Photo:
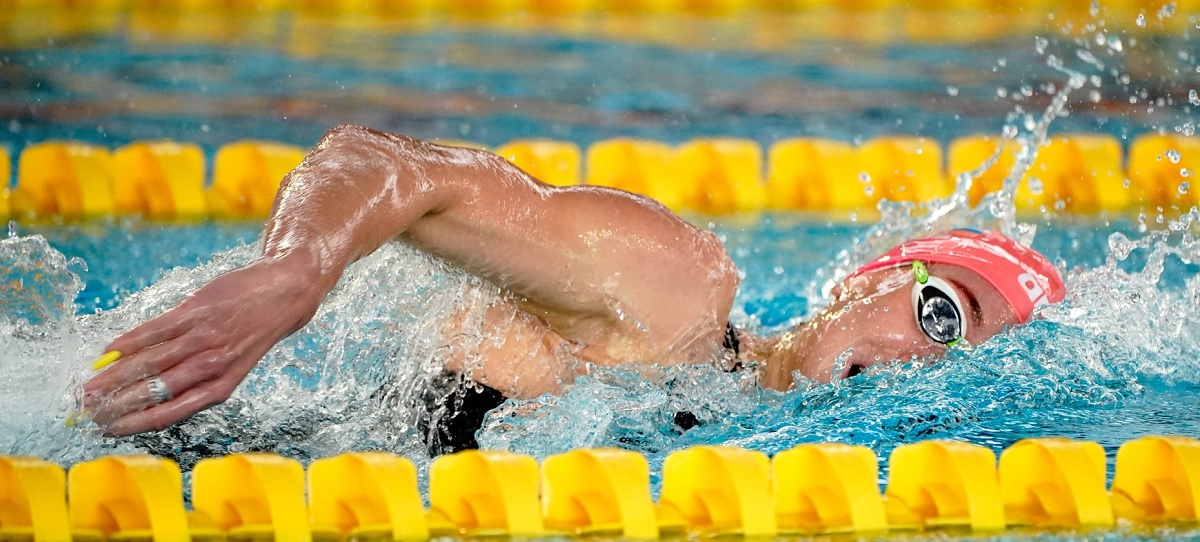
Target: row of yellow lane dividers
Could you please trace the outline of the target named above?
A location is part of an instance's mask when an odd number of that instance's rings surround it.
[[[472,12],[476,14],[493,14],[527,10],[535,13],[556,14],[592,11],[611,11],[641,13],[680,12],[707,15],[729,15],[752,9],[776,11],[799,11],[830,8],[863,11],[913,7],[913,3],[907,0],[226,0],[219,2],[200,0],[6,0],[0,3],[27,8],[64,7],[110,11],[129,9],[185,10],[220,9],[248,12],[263,12],[293,10],[308,12],[348,11],[370,13],[415,13],[434,10]],[[924,9],[1010,11],[1060,9],[1070,11],[1085,11],[1089,4],[1066,0],[927,0],[918,6]],[[1141,10],[1153,13],[1167,4],[1169,0],[1108,0],[1103,4],[1110,9]],[[1196,0],[1172,0],[1177,9],[1184,13],[1200,5]]]
[[[643,16],[635,1],[623,8],[580,1],[564,3],[538,0],[518,9],[476,0],[456,0],[439,8],[423,1],[348,0],[312,6],[301,4],[295,11],[275,10],[250,2],[212,2],[205,0],[138,2],[132,11],[90,9],[84,0],[58,0],[46,6],[5,10],[5,1],[21,3],[26,0],[0,0],[0,49],[46,49],[47,43],[117,34],[130,39],[135,49],[160,45],[199,44],[224,45],[233,42],[269,48],[300,57],[327,57],[373,63],[372,48],[348,44],[385,35],[429,32],[445,27],[462,29],[464,23],[483,31],[557,33],[604,40],[636,41],[686,49],[776,51],[793,54],[800,43],[853,42],[875,47],[891,43],[972,43],[1068,31],[1080,38],[1097,24],[1128,39],[1158,35],[1175,36],[1191,29],[1186,15],[1197,9],[1178,7],[1178,15],[1160,18],[1166,11],[1144,6],[1104,6],[1100,15],[1091,15],[1088,2],[1032,7],[1009,5],[1009,9],[948,9],[918,5],[885,9],[829,7],[817,9],[780,7],[756,11],[730,9],[715,1],[708,10],[713,15],[736,15],[732,17],[677,17],[673,10]],[[735,22],[718,30],[708,24]],[[1199,7],[1200,0],[1188,0]]]
[[[973,202],[1001,187],[1019,154],[1014,142],[985,136],[967,137],[952,141],[946,154],[938,142],[925,138],[898,136],[873,139],[858,146],[828,139],[800,138],[777,141],[766,150],[752,140],[728,138],[697,139],[674,146],[655,141],[621,138],[595,142],[584,152],[573,142],[540,139],[516,140],[494,151],[543,181],[557,185],[588,184],[618,188],[652,197],[675,210],[712,214],[773,210],[868,211],[881,199],[920,202],[951,194],[957,177],[994,161],[970,187]],[[281,179],[304,158],[303,148],[273,142],[242,141],[225,145],[215,154],[211,186],[206,188],[204,152],[195,144],[168,142],[137,142],[110,152],[107,148],[76,142],[47,142],[29,146],[19,156],[16,187],[0,201],[0,215],[85,217],[134,214],[163,219],[266,217]],[[1200,168],[1200,137],[1147,134],[1132,140],[1127,164],[1121,143],[1113,136],[1090,134],[1055,135],[1039,153],[1015,195],[1021,211],[1057,210],[1078,214],[1137,209],[1187,209],[1200,203],[1200,191],[1190,188],[1190,179]],[[0,178],[9,179],[7,155],[0,154]],[[462,141],[446,144],[480,146]]]
[[[879,492],[876,454],[864,447],[833,443],[804,444],[769,458],[761,453],[732,447],[700,446],[671,453],[663,463],[661,496],[652,501],[648,463],[639,453],[613,449],[582,449],[546,458],[540,466],[532,457],[497,451],[468,451],[436,458],[429,469],[428,510],[424,507],[413,463],[389,453],[349,453],[312,462],[307,471],[295,460],[268,454],[240,454],[201,460],[192,474],[192,511],[185,510],[180,469],[171,461],[150,456],[110,456],[72,466],[67,476],[59,466],[34,458],[0,457],[0,537],[51,541],[75,539],[168,541],[238,539],[293,541],[363,539],[419,540],[442,536],[526,536],[607,534],[646,541],[681,533],[769,536],[778,534],[863,533],[949,528],[990,533],[1012,527],[1113,527],[1118,519],[1140,522],[1195,522],[1200,514],[1200,441],[1192,438],[1154,436],[1126,442],[1117,452],[1115,478],[1107,490],[1105,453],[1098,443],[1054,438],[1026,439],[1003,450],[999,459],[987,448],[958,441],[928,441],[898,447],[889,457],[890,477],[885,493]]]

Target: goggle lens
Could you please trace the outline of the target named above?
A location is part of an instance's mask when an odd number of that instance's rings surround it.
[[[953,347],[966,333],[966,324],[961,304],[954,289],[945,281],[930,275],[922,262],[914,262],[913,268],[916,281],[913,290],[914,313],[919,327],[933,342]]]
[[[962,336],[961,315],[957,307],[938,289],[931,287],[922,288],[917,308],[920,325],[925,334],[937,343],[948,344],[956,341]]]

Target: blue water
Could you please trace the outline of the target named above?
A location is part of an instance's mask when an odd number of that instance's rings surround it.
[[[801,442],[832,440],[869,445],[883,457],[896,445],[932,438],[956,438],[992,446],[998,451],[1024,437],[1058,435],[1099,441],[1112,454],[1122,442],[1148,434],[1200,435],[1200,362],[1191,331],[1151,339],[1154,351],[1121,344],[1120,333],[1096,335],[1067,322],[1049,320],[1015,329],[966,353],[953,352],[948,360],[920,370],[902,366],[836,385],[811,387],[787,394],[746,390],[737,376],[684,369],[668,388],[654,386],[620,370],[597,378],[605,382],[581,385],[561,398],[544,398],[547,411],[532,419],[505,420],[506,430],[484,435],[502,446],[542,455],[582,446],[623,446],[658,456],[690,444],[729,442],[773,453]],[[745,276],[734,310],[736,324],[763,333],[777,332],[802,320],[819,301],[812,278],[834,261],[848,238],[865,233],[866,226],[781,214],[752,218],[704,219],[726,239],[727,248]],[[43,234],[64,256],[88,262],[73,267],[85,285],[75,299],[76,312],[84,314],[117,306],[128,293],[140,291],[175,266],[191,267],[209,259],[213,253],[255,242],[259,223],[172,226],[129,220],[106,225],[16,227],[18,234]],[[1138,236],[1132,223],[1078,219],[1044,227],[1034,245],[1064,269],[1136,273],[1146,268],[1147,250],[1137,251],[1120,264],[1105,266],[1109,240],[1096,229]],[[1151,298],[1131,305],[1188,302],[1174,297],[1194,294],[1198,267],[1169,256]],[[682,434],[669,421],[679,409],[694,412],[705,425]],[[1147,325],[1169,326],[1174,316],[1156,316]],[[1084,298],[1076,303],[1094,310],[1096,300]],[[588,432],[563,431],[562,427],[586,427]]]
[[[1049,56],[1098,80],[1071,97],[1072,116],[1057,120],[1051,131],[1102,132],[1125,138],[1149,131],[1174,129],[1188,105],[1187,91],[1199,82],[1189,34],[1142,32],[1125,19],[1105,21],[1107,9],[1093,17],[1024,15],[1010,22],[1024,29],[964,44],[949,42],[914,43],[896,39],[898,19],[850,13],[829,21],[816,16],[767,15],[728,20],[662,17],[590,18],[560,24],[321,24],[290,17],[211,20],[194,15],[174,30],[168,18],[157,28],[131,16],[119,16],[110,29],[59,37],[46,25],[45,36],[0,47],[0,144],[15,152],[29,143],[62,137],[115,146],[139,139],[178,139],[197,143],[210,151],[235,138],[261,138],[309,146],[332,125],[353,122],[429,138],[467,139],[494,146],[518,137],[550,137],[585,143],[626,134],[673,142],[706,135],[745,137],[765,143],[800,135],[857,141],[888,134],[920,135],[945,141],[963,134],[998,133],[1016,111],[1035,112],[1044,107],[1052,86],[1062,87],[1062,73],[1046,64]],[[845,28],[858,38],[807,29]],[[929,20],[928,25],[963,24],[952,17]],[[1079,50],[1088,52],[1104,69],[1080,59]],[[0,28],[14,16],[0,13]],[[1006,24],[1004,16],[993,14],[994,24]]]

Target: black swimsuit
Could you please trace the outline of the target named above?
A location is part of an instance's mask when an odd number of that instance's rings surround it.
[[[423,397],[425,408],[418,413],[418,427],[432,456],[452,453],[467,449],[478,449],[478,444],[475,434],[482,426],[486,413],[500,406],[506,399],[502,393],[491,387],[475,382],[456,373],[447,372],[434,379]],[[740,341],[736,329],[728,323],[722,346],[737,356],[740,352]],[[685,431],[699,424],[695,416],[688,412],[678,412],[674,418],[675,424]],[[740,362],[736,362],[730,370],[735,371],[741,368]]]

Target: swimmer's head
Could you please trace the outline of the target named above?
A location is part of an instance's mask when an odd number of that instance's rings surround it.
[[[1009,326],[1028,322],[1039,305],[1063,300],[1066,288],[1056,269],[1044,256],[998,233],[969,230],[954,230],[901,244],[853,273],[833,293],[836,299],[807,322],[781,338],[779,346],[792,353],[786,366],[818,381],[828,381],[837,368],[845,378],[877,363],[935,356],[964,343],[980,344]],[[767,377],[775,388],[790,385],[790,371],[776,371]]]

